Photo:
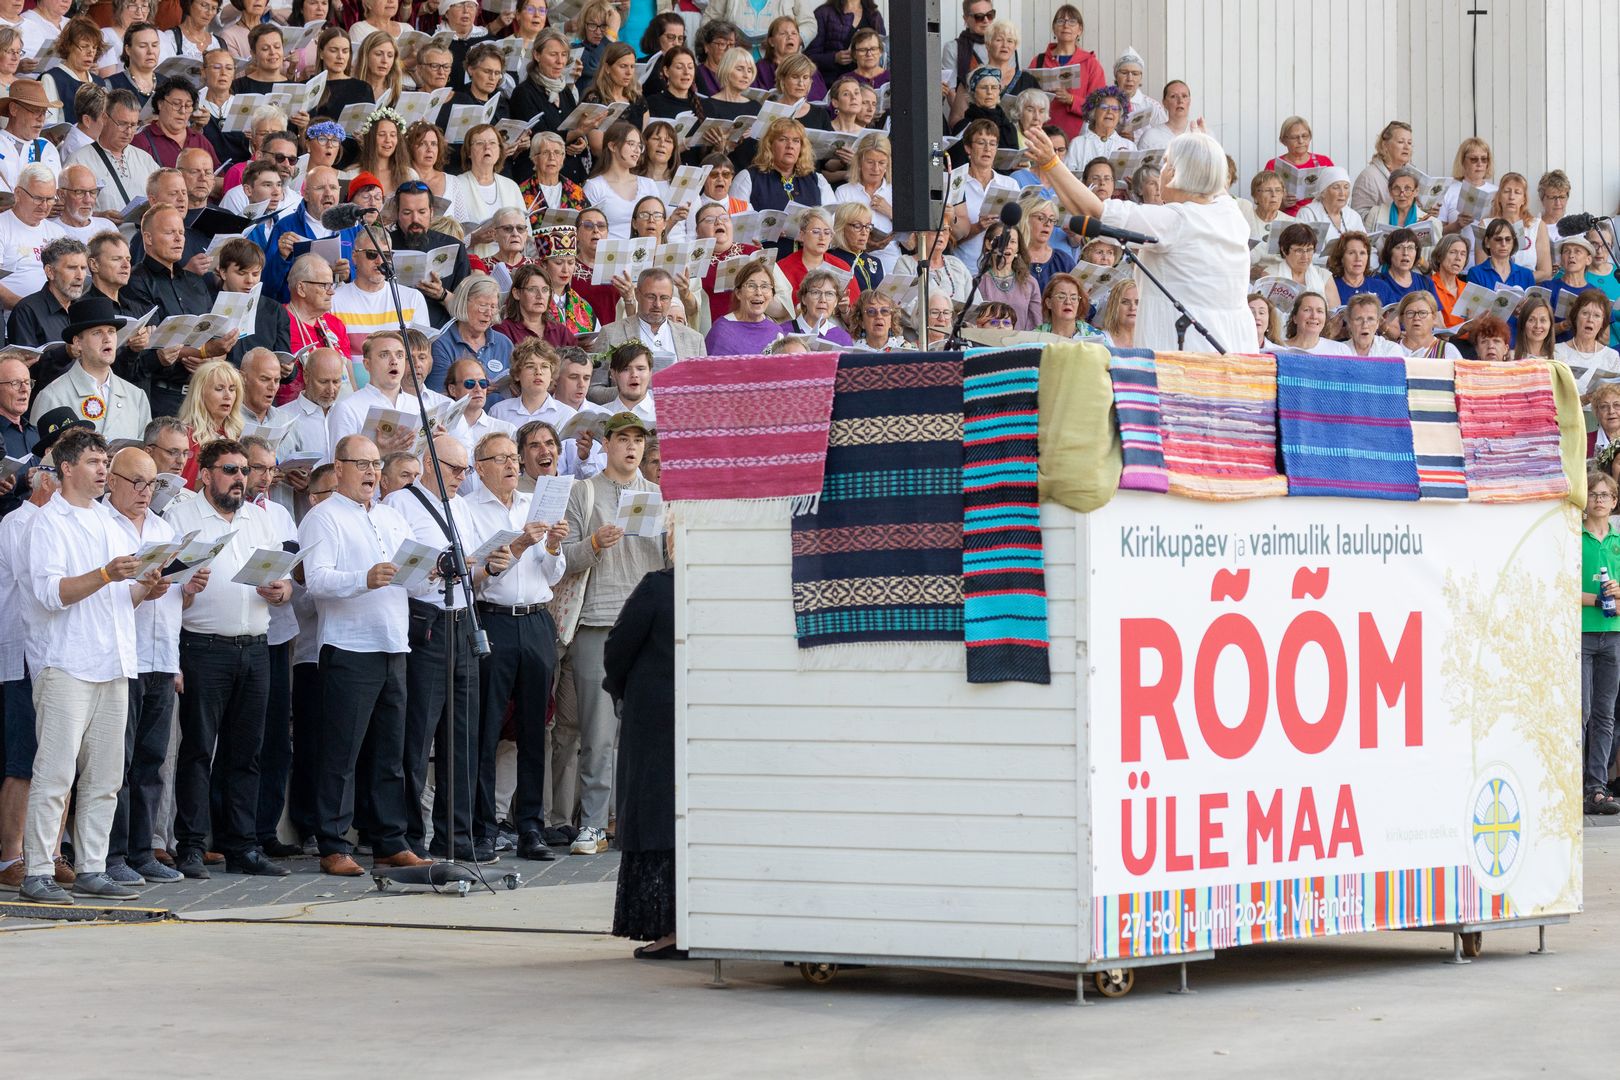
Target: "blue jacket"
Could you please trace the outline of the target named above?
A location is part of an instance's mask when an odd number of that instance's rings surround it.
[[[289,232],[299,236],[308,236],[310,231],[306,219],[306,204],[301,200],[297,207],[291,212],[261,223],[248,232],[248,237],[265,250],[265,265],[261,277],[264,287],[263,293],[285,304],[289,302],[290,294],[287,284],[287,277],[296,255],[291,259],[282,259],[279,247],[280,236]],[[338,233],[341,245],[341,257],[353,265],[352,249],[354,240],[361,227],[357,225]]]

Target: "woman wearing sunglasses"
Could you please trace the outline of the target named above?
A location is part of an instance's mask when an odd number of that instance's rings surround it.
[[[193,373],[177,416],[187,429],[189,442],[187,458],[182,474],[188,486],[194,489],[198,470],[198,455],[202,446],[217,439],[239,439],[245,423],[242,407],[243,384],[240,372],[228,361],[222,358],[205,362]]]

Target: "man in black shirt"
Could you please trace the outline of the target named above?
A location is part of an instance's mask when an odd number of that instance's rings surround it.
[[[465,246],[448,234],[432,231],[430,225],[434,215],[432,191],[424,182],[418,180],[402,183],[395,194],[396,222],[390,233],[395,250],[429,251],[445,245],[456,244],[458,249],[454,270],[449,279],[442,281],[436,273],[423,280],[417,287],[427,301],[430,320],[436,328],[444,325],[450,318],[444,305],[449,295],[470,271],[470,263]]]
[[[186,229],[181,211],[168,206],[150,209],[142,218],[141,232],[147,254],[131,272],[124,301],[130,309],[142,312],[158,307],[153,326],[175,315],[208,313],[213,307],[214,291],[203,277],[185,270],[181,264],[186,240]],[[200,350],[181,346],[142,352],[137,370],[144,376],[154,415],[177,415],[190,374],[200,361],[228,354],[239,335],[233,330],[228,336],[212,340]]]
[[[23,460],[31,460],[34,446],[39,440],[38,430],[26,419],[32,396],[29,367],[20,360],[8,357],[0,360],[0,434],[3,438],[5,456]],[[0,481],[0,517],[5,516],[30,497],[31,491],[26,470],[16,476]]]
[[[64,332],[69,323],[68,306],[85,293],[88,270],[86,246],[76,239],[60,237],[46,244],[41,250],[40,255],[46,278],[45,287],[25,297],[11,310],[8,327],[8,340],[13,344],[40,347],[51,345],[34,365],[34,376],[42,388],[65,372],[74,363],[62,344]]]

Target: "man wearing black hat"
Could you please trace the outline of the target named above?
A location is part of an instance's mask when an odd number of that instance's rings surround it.
[[[74,301],[69,310],[70,321],[63,333],[63,340],[78,349],[78,361],[37,396],[31,414],[37,424],[52,409],[68,407],[81,419],[88,421],[106,440],[142,439],[152,416],[148,399],[139,388],[111,372],[117,349],[117,331],[123,322],[116,304],[99,293]]]

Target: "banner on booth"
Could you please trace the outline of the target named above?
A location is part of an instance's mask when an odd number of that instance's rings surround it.
[[[1581,897],[1579,515],[1563,502],[1439,505],[1334,499],[1201,503],[1123,492],[1089,517],[1090,774],[1094,871],[1091,951],[1094,958],[1163,955],[1263,941],[1578,911]]]

